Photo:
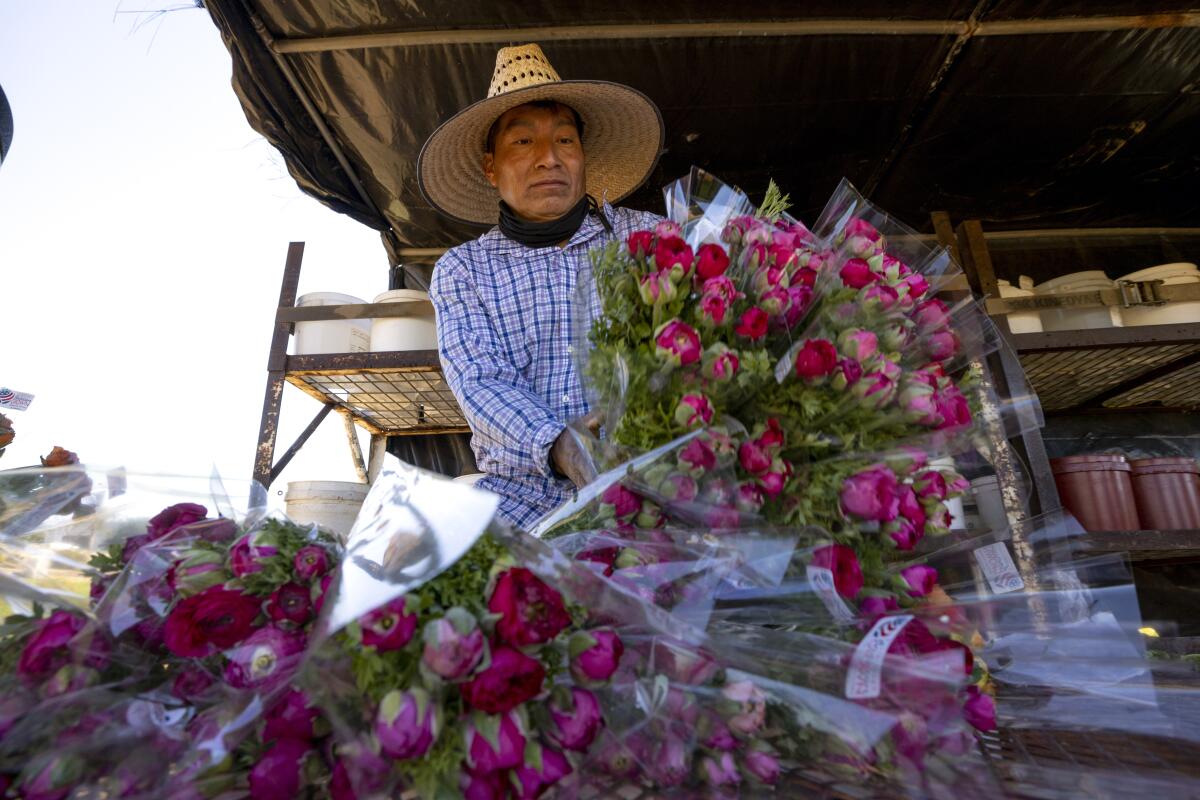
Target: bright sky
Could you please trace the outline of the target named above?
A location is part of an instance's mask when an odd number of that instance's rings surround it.
[[[230,84],[231,59],[206,11],[185,9],[159,17],[113,12],[174,5],[164,0],[0,0],[0,82],[14,110],[14,142],[0,172],[0,385],[37,395],[28,412],[9,412],[18,435],[0,463],[4,469],[33,464],[55,444],[74,450],[88,463],[178,474],[208,475],[214,465],[229,479],[250,478],[265,386],[268,349],[288,241],[307,241],[299,292],[337,291],[369,300],[387,288],[387,256],[375,232],[301,194],[276,151],[249,127]],[[271,489],[282,493],[288,480],[355,480],[341,418],[332,414]],[[318,402],[288,386],[276,455],[283,452],[319,409]]]

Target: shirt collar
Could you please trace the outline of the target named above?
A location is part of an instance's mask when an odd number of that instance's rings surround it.
[[[498,226],[494,226],[477,239],[489,253],[508,254],[515,252],[557,248],[530,248],[505,236],[500,230]],[[584,221],[576,232],[569,240],[565,250],[569,250],[590,241],[599,234],[605,233],[604,225],[590,213],[585,216]],[[613,207],[606,200],[600,204],[604,214],[615,228],[615,215]]]

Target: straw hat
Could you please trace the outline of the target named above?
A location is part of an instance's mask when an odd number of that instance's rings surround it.
[[[583,119],[587,193],[617,203],[646,181],[663,147],[664,128],[658,107],[641,92],[620,84],[602,81],[562,80],[536,43],[499,49],[487,98],[467,107],[440,125],[425,143],[417,161],[420,192],[433,207],[456,220],[478,224],[497,223],[499,194],[485,177],[481,168],[488,130],[498,118],[513,107],[539,100],[554,100],[572,107]]]

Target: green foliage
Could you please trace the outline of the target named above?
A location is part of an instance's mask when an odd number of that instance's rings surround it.
[[[777,220],[791,207],[790,196],[783,193],[774,180],[770,179],[763,201],[756,213],[757,217],[773,222]]]
[[[118,573],[124,566],[122,555],[124,548],[124,541],[110,543],[107,548],[94,554],[89,561],[89,565],[105,575]]]

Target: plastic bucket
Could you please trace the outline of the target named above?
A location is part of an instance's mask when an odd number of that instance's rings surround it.
[[[1186,324],[1200,322],[1200,301],[1168,303],[1158,306],[1135,306],[1122,310],[1122,317],[1126,325]],[[1171,263],[1148,268],[1125,275],[1120,279],[1127,281],[1139,281],[1162,280],[1165,285],[1176,285],[1192,283],[1200,283],[1200,271],[1195,263]]]
[[[1123,326],[1121,310],[1115,307],[1094,306],[1075,308],[1045,309],[1039,312],[1044,331],[1055,331],[1119,327]],[[1038,285],[1034,290],[1037,296],[1046,296],[1116,288],[1116,284],[1101,271],[1083,271],[1056,278]]]
[[[288,483],[285,499],[286,514],[291,520],[300,524],[315,524],[336,534],[343,539],[348,536],[370,487],[365,483],[332,481],[300,481]]]
[[[971,481],[971,488],[977,511],[979,528],[986,531],[1002,531],[1008,527],[1007,515],[1004,506],[998,478],[994,476],[985,476]]]
[[[370,351],[437,350],[436,329],[433,308],[427,293],[415,290],[400,289],[387,291],[374,298],[373,303],[418,302],[423,303],[412,316],[379,318],[372,319],[370,327]]]
[[[1133,489],[1142,528],[1158,530],[1200,529],[1200,466],[1195,459],[1184,457],[1162,457],[1136,460],[1131,462]]]
[[[1139,529],[1139,520],[1133,490],[1130,465],[1123,455],[1109,454],[1096,454],[1065,457],[1051,460],[1055,481],[1063,506],[1073,514],[1087,531],[1125,531]]]
[[[1011,312],[1006,316],[1011,330],[1014,334],[1023,333],[1035,333],[1043,331],[1041,316],[1038,311],[1027,311],[1023,312]],[[1030,298],[1036,294],[1033,290],[1016,286],[1005,280],[998,280],[998,287],[1001,298]]]
[[[370,319],[304,321],[295,323],[295,355],[367,352],[370,345]],[[363,300],[353,296],[329,292],[318,292],[302,295],[297,302],[298,307],[363,304]]]

